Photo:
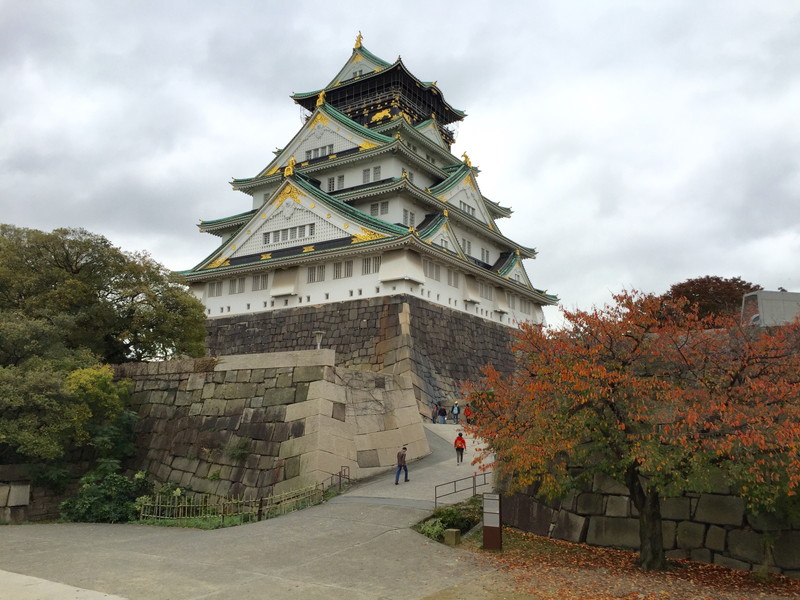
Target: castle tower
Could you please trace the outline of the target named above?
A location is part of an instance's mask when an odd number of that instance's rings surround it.
[[[450,153],[455,138],[451,126],[466,115],[448,104],[436,83],[418,80],[399,59],[390,64],[365,49],[359,35],[349,60],[325,88],[292,96],[308,112],[304,125],[256,176],[232,181],[233,188],[251,197],[251,208],[245,212],[199,223],[200,230],[221,237],[219,248],[185,274],[193,293],[204,302],[209,319],[399,295],[408,296],[512,328],[522,321],[544,322],[542,306],[555,304],[558,298],[532,286],[522,261],[535,256],[535,251],[503,236],[495,220],[510,217],[511,210],[484,197],[477,183],[478,172],[465,153],[459,158]]]

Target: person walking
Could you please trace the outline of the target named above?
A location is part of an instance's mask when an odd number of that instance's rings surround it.
[[[433,407],[431,414],[432,422],[434,425],[437,421],[437,419],[439,412],[439,405],[437,402]]]
[[[456,401],[451,409],[454,424],[459,424],[459,420],[460,408],[458,404],[458,401]]]
[[[472,419],[473,415],[473,411],[470,404],[469,403],[465,406],[464,411],[464,417],[468,425],[471,424]]]
[[[464,450],[466,449],[466,441],[461,432],[459,432],[457,437],[454,442],[454,446],[456,451],[457,461],[457,466],[463,463]]]
[[[441,405],[440,405],[438,413],[441,425],[446,423],[446,419],[447,411],[445,407]]]
[[[397,467],[395,485],[399,485],[399,478],[402,470],[405,472],[405,482],[409,482],[408,471],[406,461],[406,457],[407,447],[403,446],[401,451],[397,452]]]

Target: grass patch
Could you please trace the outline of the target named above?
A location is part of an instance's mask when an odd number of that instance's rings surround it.
[[[436,541],[442,542],[445,529],[459,529],[463,535],[482,521],[482,495],[476,495],[460,503],[436,508],[431,516],[414,526],[414,530]]]
[[[235,515],[226,517],[224,520],[220,517],[189,518],[175,519],[148,519],[133,521],[132,523],[152,526],[189,528],[205,530],[210,530],[247,524],[257,521],[249,515]]]

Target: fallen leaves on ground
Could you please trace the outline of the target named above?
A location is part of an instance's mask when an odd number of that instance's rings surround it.
[[[800,598],[800,581],[777,575],[760,575],[752,572],[738,571],[715,565],[689,561],[670,561],[671,570],[664,572],[644,571],[635,566],[637,553],[553,540],[511,529],[503,529],[503,552],[491,552],[480,549],[481,537],[468,539],[464,545],[479,553],[480,558],[507,572],[514,580],[516,589],[534,599],[585,600],[731,600],[759,598],[773,600]]]

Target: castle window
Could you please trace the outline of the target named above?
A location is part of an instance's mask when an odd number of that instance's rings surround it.
[[[263,273],[265,274],[254,275],[252,279],[252,291],[257,291],[264,290],[268,289],[268,273]]]
[[[467,238],[462,238],[462,248],[463,250],[466,254],[471,256],[471,241],[466,239]]]
[[[325,280],[325,265],[320,265],[316,266],[307,268],[307,283],[312,283],[321,282]]]
[[[463,201],[459,202],[461,210],[474,217],[476,213],[476,209]]]
[[[363,169],[362,174],[363,183],[365,183],[365,184],[370,182],[370,170],[369,168],[367,169]]]
[[[373,169],[373,181],[377,181],[380,180],[381,172],[381,167],[376,165]]]
[[[343,189],[344,187],[344,175],[341,175],[337,176],[337,189]]]
[[[436,281],[440,281],[440,265],[436,264],[431,261],[423,259],[423,270],[426,278],[432,279]]]
[[[449,243],[447,239],[443,237],[440,241],[440,246],[444,249],[449,249]]]
[[[320,149],[318,148],[316,148],[312,150],[312,158],[318,158],[320,153],[319,151]]]
[[[327,186],[328,192],[331,192],[335,190],[335,177],[329,177],[327,181]]]
[[[491,264],[490,257],[490,253],[487,249],[481,248],[481,261],[485,263]]]
[[[307,150],[305,153],[305,157],[307,161],[312,159],[312,152],[311,150]]]
[[[229,287],[228,294],[234,294],[243,293],[245,290],[245,284],[246,278],[242,277],[243,278],[238,278],[229,280]]]
[[[415,227],[415,213],[406,209],[403,209],[403,225],[409,227]]]
[[[370,215],[373,216],[386,215],[389,211],[389,201],[384,201],[379,203],[374,203],[370,205]]]
[[[306,225],[302,225],[264,233],[263,238],[264,244],[269,244],[271,235],[272,244],[285,241],[302,239],[313,236],[315,232],[315,223],[310,223]]]
[[[459,274],[456,270],[448,269],[448,285],[452,287],[459,288]]]
[[[352,277],[353,273],[353,263],[352,259],[347,261],[334,263],[333,266],[333,279],[339,279]]]
[[[363,75],[363,69],[360,69],[353,71],[353,77],[359,77]]]
[[[362,275],[367,275],[379,272],[380,268],[381,260],[381,256],[371,257],[362,259]]]
[[[480,281],[478,284],[479,290],[479,295],[483,298],[489,300],[493,300],[494,296],[494,288],[490,285],[484,282]]]
[[[507,293],[507,302],[510,309],[515,310],[516,308],[516,296],[510,293]]]
[[[207,297],[218,297],[222,295],[223,291],[223,281],[217,281],[215,282],[209,282],[207,285]]]

